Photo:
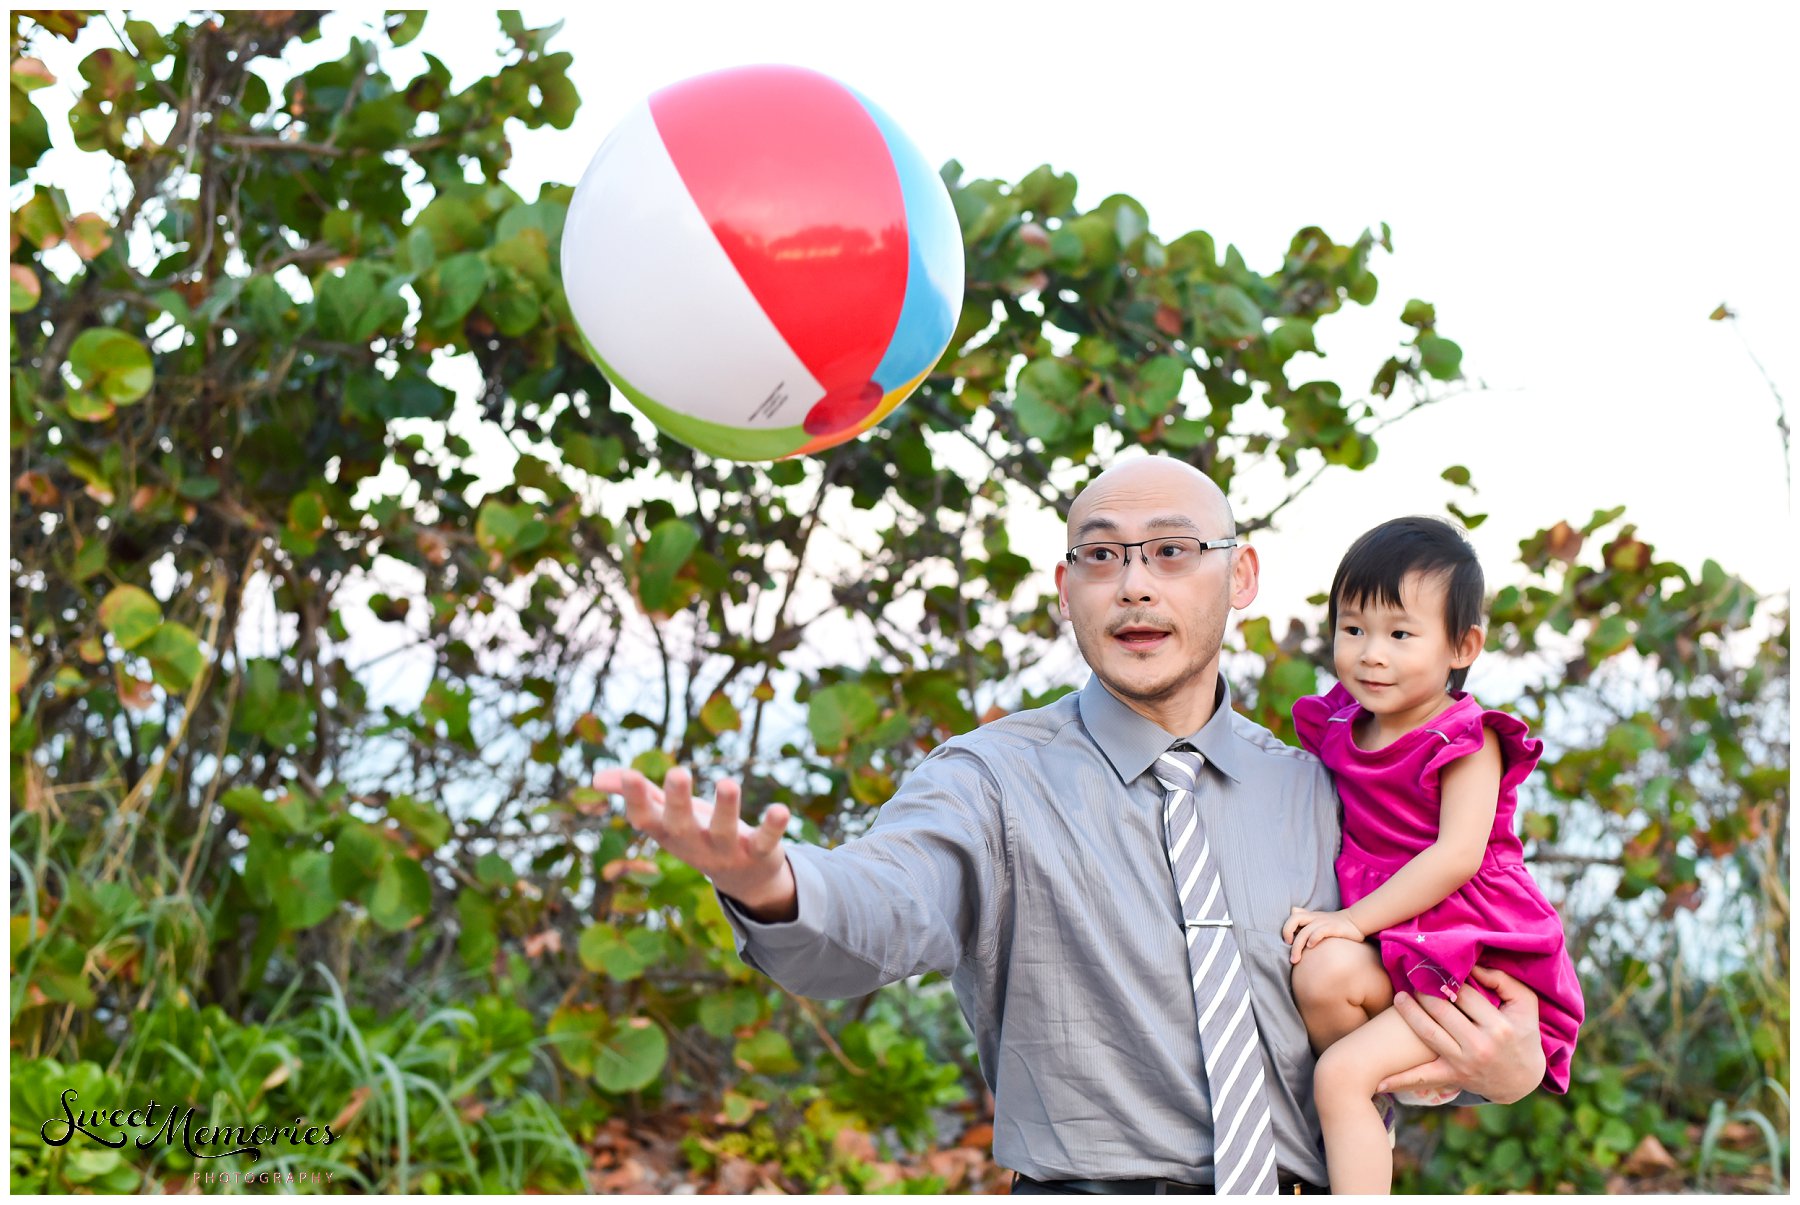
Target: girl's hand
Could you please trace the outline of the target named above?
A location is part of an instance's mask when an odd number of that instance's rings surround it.
[[[1294,906],[1282,932],[1283,940],[1292,943],[1291,963],[1299,964],[1305,950],[1327,938],[1340,937],[1359,942],[1365,940],[1365,935],[1349,918],[1348,910],[1317,912]]]

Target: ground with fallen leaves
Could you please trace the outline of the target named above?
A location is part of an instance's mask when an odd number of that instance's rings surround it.
[[[689,1165],[681,1143],[693,1131],[687,1115],[665,1114],[632,1121],[617,1117],[605,1123],[589,1147],[593,1156],[591,1185],[599,1193],[692,1194],[789,1194],[815,1191],[784,1176],[779,1166],[722,1154],[712,1171],[702,1174]],[[844,1130],[833,1140],[837,1153],[860,1160],[872,1169],[871,1190],[929,1176],[941,1178],[947,1192],[962,1194],[1008,1194],[1013,1173],[993,1161],[991,1116],[976,1115],[951,1144],[884,1161],[873,1138],[859,1131]],[[1646,1136],[1606,1182],[1607,1195],[1674,1194],[1696,1191],[1692,1171],[1654,1136]],[[1767,1193],[1771,1187],[1766,1178],[1726,1175],[1715,1175],[1705,1187],[1711,1193]],[[1755,1151],[1763,1136],[1747,1123],[1732,1123],[1718,1135],[1721,1150]],[[1700,1145],[1701,1127],[1690,1125],[1688,1136],[1694,1150]],[[1558,1185],[1554,1191],[1575,1192],[1574,1185]],[[824,1192],[847,1192],[842,1186]]]
[[[663,1115],[632,1121],[616,1118],[604,1123],[590,1147],[593,1155],[592,1187],[599,1193],[707,1194],[782,1194],[815,1191],[784,1176],[778,1165],[722,1154],[709,1173],[701,1174],[689,1165],[681,1144],[691,1131],[687,1116]],[[1005,1193],[1010,1189],[1011,1172],[992,1162],[992,1125],[984,1121],[967,1127],[954,1144],[884,1161],[872,1136],[852,1129],[840,1132],[832,1143],[840,1155],[858,1160],[871,1168],[870,1190],[932,1176],[942,1180],[945,1191],[955,1193]],[[847,1192],[842,1186],[824,1192]]]

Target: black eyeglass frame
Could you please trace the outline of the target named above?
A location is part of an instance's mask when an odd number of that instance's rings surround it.
[[[1208,551],[1240,546],[1237,537],[1226,537],[1209,541],[1203,541],[1191,536],[1163,536],[1135,542],[1105,541],[1089,541],[1078,544],[1065,553],[1065,561],[1071,565],[1077,565],[1077,555],[1080,549],[1095,546],[1103,546],[1121,549],[1121,571],[1130,564],[1130,550],[1139,549],[1140,562],[1149,568],[1151,560],[1141,550],[1148,544],[1168,541],[1173,539],[1192,540],[1198,545],[1197,553],[1201,556]]]

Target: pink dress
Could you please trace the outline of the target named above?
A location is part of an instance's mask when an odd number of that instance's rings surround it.
[[[1372,753],[1357,747],[1351,728],[1363,709],[1340,683],[1327,694],[1299,699],[1292,710],[1300,741],[1330,769],[1343,806],[1342,847],[1335,866],[1345,908],[1366,897],[1438,838],[1441,772],[1450,762],[1482,748],[1484,727],[1493,732],[1502,752],[1503,769],[1494,823],[1481,867],[1467,883],[1426,912],[1376,934],[1382,961],[1396,990],[1453,997],[1464,983],[1498,1003],[1493,993],[1468,977],[1475,963],[1507,972],[1537,992],[1546,1064],[1544,1086],[1557,1093],[1567,1092],[1571,1059],[1585,1009],[1576,973],[1566,949],[1562,922],[1524,867],[1522,846],[1513,829],[1518,787],[1534,767],[1543,748],[1521,720],[1500,711],[1483,710],[1469,695],[1457,691],[1454,705],[1423,727]]]

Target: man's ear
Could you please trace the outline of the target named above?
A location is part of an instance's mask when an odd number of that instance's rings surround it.
[[[1241,545],[1232,552],[1233,559],[1230,606],[1234,609],[1244,610],[1256,599],[1259,588],[1259,559],[1255,548],[1247,545]]]
[[[1066,620],[1070,619],[1070,614],[1065,586],[1067,567],[1067,561],[1060,561],[1055,565],[1054,576],[1057,589],[1059,610],[1061,617]]]

